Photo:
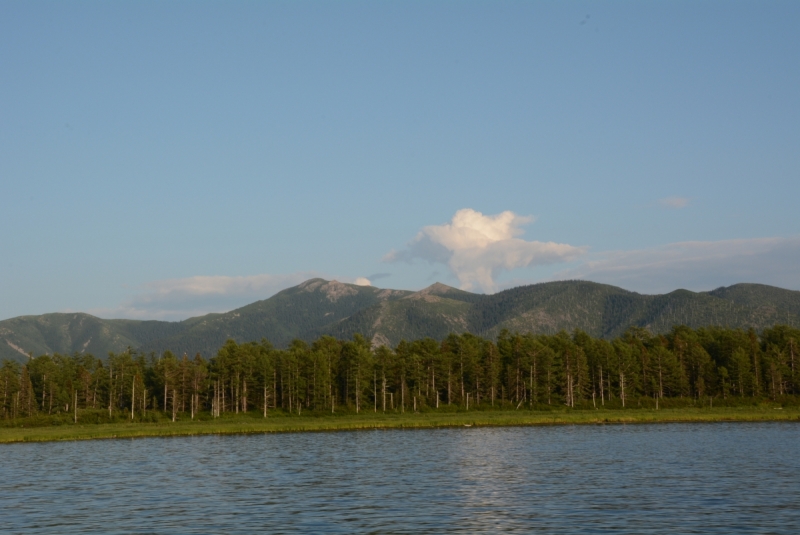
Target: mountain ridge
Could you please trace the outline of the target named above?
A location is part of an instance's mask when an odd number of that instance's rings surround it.
[[[228,337],[242,342],[266,338],[278,347],[285,347],[294,339],[311,341],[324,334],[347,339],[359,332],[376,344],[396,345],[401,339],[443,338],[452,332],[470,332],[483,336],[495,336],[503,329],[547,334],[580,329],[596,337],[614,338],[633,325],[647,328],[655,333],[669,332],[673,325],[684,324],[691,327],[720,326],[762,329],[780,323],[800,324],[800,292],[760,284],[742,283],[705,292],[693,292],[681,289],[665,294],[641,294],[610,285],[581,280],[548,282],[517,287],[488,295],[471,293],[438,282],[416,292],[357,285],[315,278],[271,296],[225,313],[214,313],[177,322],[147,320],[103,319],[83,313],[54,313],[35,316],[21,316],[0,321],[0,357],[24,362],[26,355],[87,353],[102,356],[131,347],[144,352],[160,352],[168,349],[176,353],[213,355]]]

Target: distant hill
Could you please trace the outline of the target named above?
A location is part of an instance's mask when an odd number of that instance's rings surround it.
[[[440,339],[452,332],[464,332],[470,330],[468,317],[474,305],[486,297],[456,289],[437,282],[436,284],[417,292],[409,292],[398,299],[384,301],[365,308],[337,322],[328,324],[317,330],[315,334],[326,334],[341,338],[351,338],[356,332],[372,339],[375,344],[394,345],[403,339],[407,340],[428,337]]]
[[[278,347],[285,347],[295,338],[310,340],[327,325],[341,321],[364,309],[383,302],[395,300],[413,293],[408,291],[381,289],[369,286],[361,286],[320,279],[312,279],[297,286],[282,291],[268,299],[259,301],[227,313],[185,320],[182,324],[193,322],[182,330],[170,336],[142,343],[140,347],[146,351],[161,351],[169,349],[178,354],[200,352],[206,355],[213,354],[229,338],[244,341],[259,340],[265,337]]]
[[[358,332],[380,343],[396,344],[399,340],[429,336],[439,339],[452,332],[470,332],[486,337],[493,337],[503,330],[551,334],[564,330],[580,329],[595,337],[613,338],[621,334],[631,325],[645,327],[655,333],[668,332],[675,324],[684,324],[694,328],[712,325],[761,329],[780,323],[800,324],[800,292],[753,284],[741,284],[708,292],[694,292],[679,290],[663,295],[643,295],[612,286],[585,281],[562,281],[522,286],[490,295],[473,294],[438,284],[393,302],[372,306],[334,325],[326,326],[322,332],[344,338]]]
[[[429,336],[439,340],[452,332],[468,332],[491,338],[505,328],[513,331],[543,333],[580,329],[595,337],[614,338],[633,325],[645,327],[656,333],[669,331],[675,324],[685,324],[694,328],[712,325],[761,329],[780,323],[800,325],[800,292],[756,284],[739,284],[706,292],[679,290],[663,295],[643,295],[612,286],[584,281],[551,282],[518,287],[490,295],[473,294],[438,283],[417,292],[366,287],[319,279],[312,279],[266,299],[223,314],[211,314],[178,322],[119,320],[105,320],[86,314],[76,313],[18,317],[0,322],[0,357],[24,361],[27,354],[88,352],[98,356],[132,347],[145,351],[213,355],[228,337],[243,341],[269,339],[276,347],[285,347],[295,338],[310,341],[324,334],[346,339],[359,332],[377,344],[395,345],[402,339],[415,339]]]

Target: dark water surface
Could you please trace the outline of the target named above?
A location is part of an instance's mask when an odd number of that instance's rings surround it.
[[[740,423],[440,429],[171,438],[6,445],[0,447],[0,533],[433,533],[452,532],[477,533],[800,533],[800,425],[788,423]]]

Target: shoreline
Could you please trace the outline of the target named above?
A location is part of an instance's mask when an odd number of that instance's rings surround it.
[[[331,416],[293,416],[281,415],[261,420],[248,416],[232,417],[215,420],[203,420],[149,423],[68,424],[53,426],[29,427],[0,427],[0,444],[65,441],[218,435],[225,435],[401,429],[417,429],[570,425],[597,425],[736,422],[800,422],[800,408],[726,408],[714,409],[702,408],[660,409],[613,409],[554,411],[482,411],[449,413],[361,414],[350,414]]]

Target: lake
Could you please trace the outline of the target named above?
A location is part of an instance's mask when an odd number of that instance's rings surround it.
[[[401,430],[170,438],[0,445],[0,533],[39,533],[479,533],[800,533],[800,425],[791,423],[718,423]]]

